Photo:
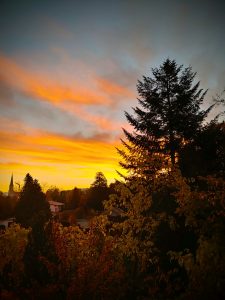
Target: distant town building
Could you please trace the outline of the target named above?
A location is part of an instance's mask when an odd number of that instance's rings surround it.
[[[115,222],[119,222],[123,221],[126,217],[124,215],[124,211],[116,207],[112,207],[112,208],[107,210],[102,213],[102,214],[107,216],[110,221]]]
[[[85,218],[80,218],[76,220],[77,225],[82,229],[86,230],[87,229],[89,228],[89,220]]]
[[[2,220],[0,220],[0,229],[7,229],[9,227],[11,227],[9,226],[15,222],[15,218],[13,217],[10,218]]]
[[[51,212],[53,213],[57,213],[62,211],[64,204],[64,203],[59,202],[50,200],[48,201],[49,203]]]

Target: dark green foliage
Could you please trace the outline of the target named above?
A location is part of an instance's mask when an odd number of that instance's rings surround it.
[[[15,212],[16,222],[21,224],[25,228],[31,227],[32,229],[29,235],[28,244],[25,251],[24,258],[24,264],[26,275],[27,283],[32,284],[33,279],[38,281],[38,282],[42,283],[47,280],[48,275],[47,270],[45,266],[40,259],[41,256],[47,252],[47,243],[46,236],[44,230],[44,226],[51,216],[50,208],[45,195],[42,191],[40,186],[37,180],[32,178],[28,173],[25,178],[25,182],[17,204]]]
[[[150,153],[160,153],[169,158],[174,165],[177,156],[184,142],[188,142],[192,140],[201,127],[203,121],[211,109],[211,107],[205,111],[199,109],[202,103],[206,92],[199,88],[199,82],[193,85],[193,83],[196,73],[193,73],[191,67],[183,68],[183,66],[177,66],[175,60],[166,59],[160,67],[152,69],[152,78],[143,76],[143,81],[138,81],[137,88],[139,96],[138,100],[141,108],[137,107],[133,108],[135,117],[126,112],[125,114],[128,121],[134,128],[134,132],[130,133],[124,129],[125,136],[131,146],[123,142],[129,153],[133,148],[137,149],[141,148]],[[121,163],[124,168],[132,169],[132,162],[128,163]],[[126,154],[120,152],[126,162]]]
[[[103,173],[101,172],[97,172],[95,178],[94,182],[91,184],[91,188],[97,188],[101,187],[103,188],[107,188],[107,180]]]
[[[186,145],[182,150],[180,158],[180,166],[184,176],[191,177],[213,175],[219,176],[225,178],[225,123],[212,122],[201,130],[192,143]]]
[[[3,193],[0,192],[0,220],[3,220],[7,218],[12,217],[14,216],[14,212],[16,203],[16,197],[12,197],[4,196]]]
[[[75,186],[73,190],[63,191],[61,191],[59,197],[57,201],[61,202],[65,204],[64,207],[65,210],[70,210],[75,209],[81,206],[82,206],[82,202],[84,197],[84,192],[80,189],[76,187]]]
[[[24,263],[26,278],[26,282],[28,285],[39,284],[45,286],[51,283],[54,283],[55,278],[53,275],[48,268],[50,266],[58,263],[58,261],[55,249],[53,245],[52,236],[51,237],[52,231],[52,221],[48,221],[44,227],[36,226],[31,231],[28,236],[28,243],[25,251],[23,261],[24,259]]]
[[[53,187],[49,189],[46,192],[46,197],[48,201],[52,200],[53,201],[60,202],[62,201],[61,197],[62,199],[60,191],[57,187]]]
[[[196,251],[192,251],[192,249],[188,247],[174,256],[180,264],[184,266],[187,271],[189,280],[185,293],[181,299],[208,299],[212,300],[217,299],[224,299],[225,295],[225,291],[224,287],[225,281],[225,241],[224,237],[225,227],[224,198],[225,200],[225,181],[221,178],[216,178],[212,176],[198,178],[197,182],[187,189],[185,195],[181,189],[176,196],[179,204],[179,208],[177,212],[185,218],[186,227],[193,229],[197,238],[197,247]]]
[[[109,195],[109,189],[107,185],[107,181],[103,173],[101,172],[97,172],[96,174],[95,181],[92,183],[90,188],[87,193],[87,202],[86,202],[88,207],[98,211],[102,211],[103,209],[103,201],[107,199]]]
[[[79,207],[81,203],[83,197],[82,192],[79,188],[75,187],[72,191],[72,192],[69,203],[67,203],[67,209],[75,209]]]
[[[27,174],[24,181],[25,181],[24,185],[17,204],[15,211],[16,222],[20,223],[24,228],[30,227],[35,228],[33,227],[41,226],[42,227],[49,219],[51,215],[49,205],[46,199],[45,195],[42,191],[40,186],[37,180],[32,178],[29,174]]]
[[[24,258],[24,264],[26,277],[26,281],[29,285],[33,283],[35,281],[42,284],[47,283],[46,281],[48,277],[47,269],[40,259],[41,256],[43,251],[43,245],[45,241],[43,232],[39,233],[36,231],[29,233],[28,239],[28,243],[25,251]],[[41,242],[41,244],[38,243]]]

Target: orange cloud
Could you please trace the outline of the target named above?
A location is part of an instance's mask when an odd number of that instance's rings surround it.
[[[114,120],[103,116],[104,115],[99,115],[93,114],[88,112],[84,107],[71,105],[70,103],[65,104],[65,105],[68,110],[81,118],[81,119],[86,121],[92,124],[98,126],[96,127],[105,131],[113,131],[118,130],[120,131],[122,127],[126,127],[126,126],[125,122],[117,121]]]
[[[4,81],[12,87],[20,90],[23,92],[27,93],[36,98],[37,98],[54,103],[62,103],[65,101],[70,101],[74,103],[91,104],[101,104],[108,105],[110,101],[109,97],[101,94],[96,91],[89,90],[85,87],[80,86],[79,83],[73,83],[73,87],[69,86],[64,86],[58,82],[54,80],[43,75],[39,75],[25,69],[18,64],[3,55],[0,55],[0,70],[2,70],[1,76]]]
[[[84,72],[88,73],[85,79],[87,80],[84,85],[76,80],[72,82],[63,85],[59,80],[55,79],[53,73],[51,78],[45,74],[40,74],[27,70],[23,67],[11,59],[5,56],[0,54],[0,73],[1,79],[12,88],[15,88],[32,96],[39,99],[51,102],[54,104],[62,104],[65,102],[71,102],[77,104],[92,104],[96,105],[100,104],[106,106],[115,105],[111,99],[116,96],[120,97],[134,97],[134,93],[127,88],[121,85],[102,78],[98,76],[86,66],[79,62],[74,62],[70,57],[66,59],[68,66],[70,63],[74,64],[74,69],[78,65],[78,73],[82,72],[80,69],[84,68]]]
[[[93,105],[100,105],[109,109],[119,103],[111,100],[116,96],[123,98],[134,96],[131,91],[121,85],[111,82],[96,75],[90,70],[86,85],[89,86],[88,81],[91,81],[90,89],[81,85],[77,82],[73,82],[73,87],[71,82],[66,86],[61,84],[52,78],[50,78],[46,75],[39,75],[26,69],[5,56],[0,54],[0,79],[12,89],[21,91],[30,95],[35,99],[47,101],[61,109],[74,114],[82,120],[86,121],[94,125],[101,130],[111,130],[109,131],[119,130],[125,126],[124,122],[120,122],[107,118],[102,115],[98,115],[88,112],[84,107],[90,104]],[[82,63],[78,63],[80,69],[84,68],[84,72],[87,72],[87,66],[84,66]],[[73,59],[69,57],[67,59],[67,64]],[[95,84],[96,88],[93,87]]]
[[[121,97],[134,97],[134,93],[130,90],[127,88],[121,85],[111,82],[108,80],[98,77],[96,77],[96,81],[99,86],[100,87],[102,91],[111,95],[117,95]]]

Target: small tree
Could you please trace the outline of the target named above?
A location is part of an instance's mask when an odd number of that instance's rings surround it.
[[[67,204],[67,208],[70,209],[74,209],[78,208],[81,204],[82,198],[83,197],[81,189],[80,189],[76,187],[74,187],[74,189],[72,191],[71,196],[68,203]]]
[[[91,184],[91,188],[99,188],[97,187],[107,188],[107,180],[106,178],[102,172],[97,172],[95,177],[95,181]]]
[[[87,194],[87,206],[96,210],[102,210],[103,208],[103,201],[107,199],[109,194],[109,189],[107,185],[107,180],[102,172],[97,172],[96,174],[95,181],[92,183],[90,188]]]
[[[47,278],[47,272],[45,267],[40,260],[40,256],[44,254],[49,250],[48,247],[44,230],[45,223],[50,219],[51,214],[49,204],[46,199],[45,195],[42,191],[40,186],[37,180],[32,178],[30,174],[27,174],[25,178],[25,182],[17,204],[15,213],[16,221],[26,228],[31,227],[32,229],[28,236],[28,243],[24,255],[24,264],[25,268],[26,280],[30,283],[34,280],[41,282]]]
[[[21,193],[16,207],[15,212],[16,221],[26,228],[30,227],[34,228],[35,226],[39,225],[43,226],[49,219],[51,215],[50,208],[45,195],[42,191],[40,186],[37,180],[32,178],[30,174],[27,174],[24,180],[24,185]]]
[[[56,201],[60,202],[61,201],[60,190],[56,187],[52,187],[46,191],[46,197],[48,201]]]
[[[24,277],[24,268],[23,257],[28,240],[29,230],[22,228],[17,224],[13,224],[3,232],[0,233],[0,258],[1,256],[0,263],[0,290],[3,291],[4,289],[14,291],[18,291],[18,289],[21,285],[23,281]]]

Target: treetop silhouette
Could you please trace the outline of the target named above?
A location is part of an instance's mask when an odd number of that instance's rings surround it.
[[[125,112],[125,116],[134,129],[132,133],[123,129],[126,140],[121,140],[128,153],[136,152],[141,149],[146,153],[162,155],[170,160],[171,164],[175,164],[179,155],[180,150],[184,144],[190,142],[200,130],[205,119],[214,105],[205,110],[200,109],[207,91],[199,88],[201,82],[193,83],[196,75],[190,66],[185,68],[182,65],[178,66],[175,60],[167,58],[159,68],[152,68],[152,77],[143,76],[143,80],[137,82],[137,89],[139,96],[138,101],[140,106],[133,107],[134,115]],[[131,169],[135,167],[130,160],[129,155],[124,152],[126,151],[118,150],[125,162],[121,162],[122,166],[127,169]]]

